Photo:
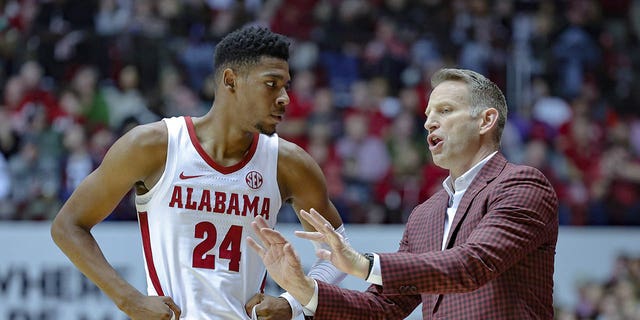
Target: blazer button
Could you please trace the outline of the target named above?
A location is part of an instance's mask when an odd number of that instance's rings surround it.
[[[399,287],[399,291],[402,293],[406,293],[408,289],[408,287],[403,285],[404,286],[401,286]]]
[[[418,291],[418,290],[416,286],[411,285],[412,286],[409,286],[408,290],[410,291],[408,292],[415,293]]]

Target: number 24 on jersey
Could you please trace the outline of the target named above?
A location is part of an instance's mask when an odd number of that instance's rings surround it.
[[[202,239],[200,243],[196,245],[193,251],[192,265],[194,268],[215,269],[215,254],[208,254],[210,250],[216,247],[217,238],[217,230],[214,224],[208,221],[200,222],[195,225],[195,238]],[[218,258],[230,260],[228,270],[239,272],[241,254],[240,250],[243,230],[243,226],[232,225],[227,232],[219,246],[218,253]]]

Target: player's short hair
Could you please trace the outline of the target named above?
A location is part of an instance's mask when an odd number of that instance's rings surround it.
[[[469,97],[471,110],[471,115],[475,117],[483,110],[490,108],[495,108],[499,115],[497,124],[496,141],[500,142],[502,133],[506,123],[508,110],[506,100],[502,92],[496,84],[477,72],[463,69],[449,69],[445,68],[438,71],[431,77],[431,84],[433,88],[445,81],[460,81],[466,83],[469,90]]]
[[[214,57],[214,70],[215,78],[219,79],[221,75],[219,73],[226,68],[231,68],[237,72],[241,72],[246,68],[258,63],[261,57],[266,56],[281,59],[286,61],[289,57],[289,49],[290,43],[287,37],[273,32],[267,28],[254,26],[249,26],[235,30],[227,35],[216,45]]]

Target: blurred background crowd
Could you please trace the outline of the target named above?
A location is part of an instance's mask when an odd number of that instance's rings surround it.
[[[346,223],[404,223],[412,208],[437,190],[448,173],[432,164],[426,145],[423,112],[430,89],[429,76],[443,65],[471,69],[488,76],[505,91],[510,109],[501,149],[509,160],[540,168],[553,184],[560,198],[560,223],[564,225],[640,225],[640,0],[520,0],[502,1],[480,0],[242,0],[0,0],[0,220],[50,220],[82,179],[96,167],[113,141],[135,125],[179,115],[202,116],[213,103],[212,59],[216,44],[228,32],[248,24],[265,26],[292,38],[291,72],[293,77],[286,119],[278,128],[279,135],[302,146],[318,161],[326,176],[331,197]],[[586,282],[580,286],[581,302],[576,310],[560,311],[560,317],[592,319],[624,309],[616,303],[629,300],[637,309],[639,298],[640,260],[621,256],[611,282],[601,283]],[[136,220],[131,193],[108,219],[115,220]],[[296,219],[289,211],[281,220]]]
[[[293,39],[291,65],[293,79],[286,119],[279,127],[279,135],[303,146],[320,164],[326,175],[332,199],[347,223],[404,223],[411,209],[438,189],[447,173],[431,164],[422,128],[430,75],[441,66],[454,66],[471,69],[487,75],[505,91],[511,109],[501,148],[508,159],[540,168],[552,182],[561,200],[560,219],[562,225],[640,225],[640,0],[507,1],[473,0],[434,0],[263,0],[0,0],[0,200],[0,220],[50,220],[81,180],[98,165],[111,143],[134,125],[177,115],[203,115],[213,104],[212,58],[217,40],[232,30],[247,24],[266,26]],[[136,219],[129,196],[109,219],[120,220]]]
[[[640,320],[640,300],[639,296],[640,280],[640,257],[626,254],[620,254],[613,263],[611,274],[607,278],[600,281],[587,278],[579,280],[576,285],[577,301],[575,307],[558,307],[556,311],[556,319],[561,320]]]

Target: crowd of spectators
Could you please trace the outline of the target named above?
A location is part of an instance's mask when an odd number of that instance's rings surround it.
[[[492,1],[488,0],[343,0],[0,0],[0,220],[49,220],[84,177],[98,165],[112,142],[133,126],[176,115],[203,115],[213,104],[212,56],[217,42],[225,34],[243,25],[262,25],[293,39],[290,65],[293,78],[286,120],[278,127],[279,135],[302,146],[317,160],[326,175],[330,196],[347,223],[403,223],[413,207],[437,190],[447,173],[432,164],[426,147],[423,114],[430,88],[429,77],[438,67],[451,66],[471,69],[487,75],[506,92],[510,113],[501,148],[509,160],[538,167],[551,180],[560,198],[560,222],[565,225],[640,225],[640,7],[639,0],[537,0]],[[136,217],[131,194],[125,198],[109,219],[132,220]]]
[[[640,319],[640,257],[632,255],[622,254],[617,257],[611,275],[606,279],[599,281],[592,279],[585,279],[577,282],[577,303],[573,306],[558,306],[556,312],[556,320],[585,320],[589,319],[602,320],[635,320]]]

